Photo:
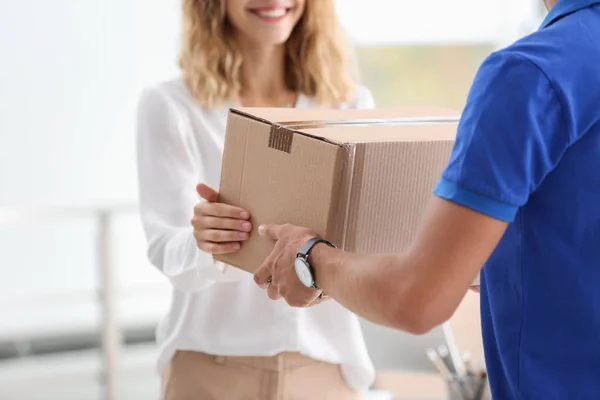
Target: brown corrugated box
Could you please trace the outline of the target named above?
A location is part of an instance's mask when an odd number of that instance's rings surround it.
[[[425,109],[327,110],[319,109],[309,110],[262,108],[231,109],[228,120],[219,197],[220,202],[243,207],[250,212],[254,230],[239,252],[215,256],[216,260],[252,272],[260,266],[273,248],[273,243],[259,236],[256,230],[263,223],[289,223],[310,228],[343,249],[357,253],[399,252],[405,250],[413,238],[425,206],[449,158],[454,142],[458,120],[455,112],[435,108]]]

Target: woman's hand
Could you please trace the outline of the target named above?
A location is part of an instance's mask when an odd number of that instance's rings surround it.
[[[217,202],[218,194],[215,190],[203,184],[199,184],[196,188],[197,192],[205,201],[194,206],[194,214],[191,223],[194,228],[193,232],[198,248],[210,254],[221,254],[232,253],[240,249],[242,242],[248,238],[252,227],[249,221],[250,216],[248,212],[241,208],[220,203]]]

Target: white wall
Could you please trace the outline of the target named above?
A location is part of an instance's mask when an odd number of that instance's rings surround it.
[[[138,91],[143,84],[175,75],[176,46],[179,30],[179,0],[1,0],[0,5],[0,51],[2,63],[0,69],[0,177],[1,187],[0,206],[87,203],[91,201],[121,199],[134,200],[136,191],[134,170],[133,111]]]
[[[168,78],[178,73],[175,62],[179,32],[179,0],[0,0],[0,207],[88,204],[136,200],[134,132],[134,110],[140,88],[152,82]],[[1,277],[0,292],[0,333],[33,328],[56,329],[66,326],[94,323],[96,315],[92,290],[96,285],[95,226],[92,220],[86,219],[60,224],[36,224],[0,230]],[[163,282],[162,278],[145,263],[142,237],[137,218],[121,219],[116,258],[120,284],[129,287],[149,282]],[[129,289],[131,300],[121,303],[125,319],[143,316],[143,312],[153,308],[140,306]],[[33,293],[50,295],[42,304],[25,302]],[[80,294],[61,303],[60,293]],[[142,301],[160,298],[149,293]],[[155,301],[156,307],[164,308],[168,303]]]
[[[337,0],[337,8],[341,19],[358,44],[383,44],[476,43],[496,43],[503,45],[532,30],[538,22],[538,5],[543,0],[422,0],[418,1],[398,0]]]

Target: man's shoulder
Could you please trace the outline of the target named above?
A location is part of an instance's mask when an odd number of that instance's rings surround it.
[[[568,81],[573,78],[589,75],[594,76],[598,75],[596,66],[600,63],[600,47],[597,40],[600,35],[600,11],[596,12],[587,8],[566,17],[545,28],[532,32],[498,52],[505,56],[522,57],[535,65],[548,76],[551,80],[559,83],[564,80]]]
[[[540,84],[547,86],[549,83],[549,79],[543,68],[536,62],[535,57],[532,57],[533,52],[529,51],[528,52],[520,51],[515,44],[493,52],[487,56],[479,67],[471,88],[471,92],[486,94],[493,93],[497,96],[514,97],[515,91],[528,91],[535,90]]]

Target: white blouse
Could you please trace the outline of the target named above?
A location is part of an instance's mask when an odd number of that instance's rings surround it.
[[[254,282],[251,274],[214,262],[212,256],[199,250],[196,246],[190,223],[194,207],[200,200],[195,189],[197,183],[205,183],[218,190],[228,109],[234,105],[216,109],[205,109],[198,106],[179,78],[144,89],[138,105],[137,138],[141,217],[148,244],[148,255],[150,262],[164,273],[174,287],[170,311],[156,330],[160,352],[158,364],[160,370],[168,362],[176,350],[189,350],[224,356],[272,356],[284,351],[299,352],[311,358],[341,365],[342,376],[351,388],[360,392],[368,389],[374,378],[374,369],[367,352],[358,318],[333,300],[308,308],[292,308],[284,300],[272,301]],[[369,90],[358,86],[356,100],[340,107],[347,108],[374,108],[374,102]],[[296,108],[317,107],[308,97],[299,96]]]

